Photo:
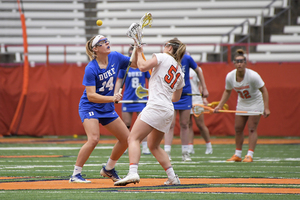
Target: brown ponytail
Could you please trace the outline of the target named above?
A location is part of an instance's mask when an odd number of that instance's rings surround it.
[[[172,44],[173,49],[172,54],[169,54],[177,61],[178,65],[182,66],[181,65],[181,61],[185,53],[186,49],[186,45],[179,40],[178,38],[175,38],[168,41],[168,42],[171,46]]]
[[[243,56],[246,62],[246,57],[244,55],[245,53],[243,49],[238,49],[235,54],[234,57],[235,60],[236,58],[237,57],[242,56],[242,58]]]

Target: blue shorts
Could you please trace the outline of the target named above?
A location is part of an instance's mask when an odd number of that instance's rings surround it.
[[[174,104],[174,109],[177,110],[190,110],[192,107],[192,96],[184,95],[180,97],[182,98],[177,102],[172,103]]]
[[[116,111],[106,112],[100,112],[96,110],[80,110],[79,108],[79,113],[82,123],[84,122],[84,119],[98,119],[99,123],[103,125],[104,126],[112,122],[118,118],[119,116]]]
[[[144,103],[123,103],[122,106],[122,112],[140,112],[145,108],[146,104]]]

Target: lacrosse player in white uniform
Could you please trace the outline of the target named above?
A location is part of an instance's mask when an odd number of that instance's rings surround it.
[[[228,73],[226,77],[226,81],[225,90],[222,96],[221,100],[219,104],[214,110],[214,112],[218,112],[229,98],[232,90],[233,89],[238,93],[238,97],[236,110],[241,111],[249,111],[262,112],[265,118],[270,115],[269,104],[269,97],[267,89],[262,79],[258,73],[250,69],[246,69],[246,58],[243,50],[239,49],[234,57],[234,64],[236,69]],[[244,139],[243,131],[248,120],[249,142],[249,147],[248,152],[243,161],[244,162],[253,162],[253,157],[254,151],[257,141],[257,127],[261,116],[257,114],[241,113],[236,113],[235,120],[235,139],[236,147],[235,154],[229,159],[226,161],[238,162],[242,161],[242,147]]]
[[[210,140],[210,134],[208,129],[204,122],[204,115],[201,115],[197,117],[196,118],[193,114],[192,108],[190,113],[189,132],[189,141],[188,150],[190,154],[194,154],[193,141],[194,137],[193,124],[192,119],[194,116],[194,119],[199,130],[200,130],[200,134],[201,134],[206,143],[206,149],[205,154],[212,154],[213,152],[212,146]],[[201,80],[199,80],[198,76],[197,75],[194,70],[190,70],[190,82],[191,86],[192,94],[200,94],[192,96],[192,103],[195,104],[203,104],[203,102],[206,106],[208,103],[206,98],[202,98],[200,90],[200,87],[205,87],[206,87],[205,80],[202,71],[203,70],[199,67],[201,73],[200,74]]]
[[[184,74],[181,69],[181,61],[187,46],[176,38],[173,38],[164,45],[163,53],[153,54],[153,57],[147,61],[143,59],[142,55],[143,49],[139,47],[137,48],[138,60],[137,64],[139,69],[143,72],[153,69],[151,77],[149,81],[149,94],[148,103],[136,120],[133,126],[128,140],[129,148],[129,162],[130,160],[129,172],[125,178],[115,182],[114,186],[123,186],[132,183],[138,183],[140,178],[137,172],[139,160],[141,155],[140,148],[140,142],[148,135],[148,146],[151,152],[167,173],[168,179],[165,183],[167,185],[176,185],[181,183],[174,171],[166,153],[160,146],[160,144],[165,134],[169,131],[174,115],[174,111],[173,102],[179,101],[184,85]]]

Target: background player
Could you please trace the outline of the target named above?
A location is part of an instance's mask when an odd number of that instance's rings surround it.
[[[196,117],[193,115],[193,111],[191,110],[190,114],[189,133],[189,153],[194,154],[193,142],[194,138],[193,123],[192,119],[194,118],[196,124],[199,130],[201,135],[205,141],[206,143],[206,149],[205,154],[211,154],[213,153],[213,149],[210,140],[210,134],[208,129],[204,122],[204,115],[199,115],[201,116]],[[206,85],[202,70],[199,66],[200,72],[200,76],[201,80],[200,81],[198,77],[194,70],[190,70],[190,79],[192,94],[198,94],[200,95],[196,95],[192,96],[192,103],[195,104],[202,104],[207,105],[208,103],[206,98],[202,98],[200,94],[201,94],[201,91],[203,91],[203,88],[206,88]]]
[[[183,90],[182,95],[179,101],[173,103],[175,111],[174,112],[174,118],[171,126],[169,132],[165,136],[165,142],[164,149],[168,154],[171,161],[171,147],[174,135],[174,131],[176,120],[176,115],[177,111],[179,112],[180,134],[181,141],[182,147],[182,161],[191,161],[190,155],[188,151],[189,137],[189,129],[190,111],[192,107],[191,84],[190,86],[189,73],[191,67],[197,74],[200,80],[200,72],[201,74],[200,68],[197,67],[197,64],[189,54],[185,54],[181,61],[182,69],[185,75],[184,77],[185,83]],[[208,97],[208,93],[207,89],[203,87],[203,97]]]
[[[252,111],[263,112],[264,117],[268,117],[270,115],[269,104],[269,97],[267,89],[262,79],[258,73],[252,70],[247,68],[246,58],[242,49],[238,49],[234,57],[234,65],[236,69],[233,70],[227,74],[226,79],[225,91],[223,93],[221,100],[219,104],[214,110],[216,112],[223,107],[223,106],[229,98],[232,90],[233,89],[238,93],[238,97],[236,110],[245,111]],[[244,162],[253,162],[253,156],[257,141],[257,127],[261,116],[256,114],[252,114],[236,113],[235,118],[235,139],[236,147],[235,154],[229,159],[227,161],[242,162],[242,146],[244,141],[244,136],[243,131],[245,127],[248,121],[249,141],[249,147],[248,152],[243,161]]]

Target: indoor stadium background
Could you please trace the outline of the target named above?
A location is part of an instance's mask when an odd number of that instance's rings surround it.
[[[260,136],[300,136],[300,77],[300,12],[299,1],[295,0],[196,0],[181,1],[157,0],[134,0],[126,1],[108,0],[104,1],[88,0],[35,1],[31,0],[16,1],[8,0],[0,0],[0,9],[0,135],[20,135],[39,136],[54,135],[58,136],[75,135],[85,135],[78,113],[78,103],[84,89],[82,82],[85,67],[88,62],[88,58],[85,53],[85,42],[94,35],[102,34],[108,37],[111,42],[111,49],[126,54],[132,40],[126,36],[126,31],[130,24],[137,21],[147,12],[151,12],[153,16],[153,26],[145,28],[143,41],[147,44],[144,48],[146,58],[150,58],[152,53],[162,52],[163,43],[170,39],[176,37],[187,44],[187,50],[203,70],[209,93],[208,102],[219,101],[224,90],[226,74],[233,69],[232,56],[237,48],[242,48],[247,51],[248,67],[258,72],[264,80],[269,93],[271,115],[266,119],[261,119],[258,131]],[[209,129],[212,136],[223,136],[234,135],[234,114],[213,114],[205,116],[205,122]],[[229,108],[235,110],[237,95],[233,92],[228,102]],[[95,23],[99,18],[104,22],[100,28]],[[175,134],[179,135],[179,125],[177,120]],[[116,109],[120,115],[121,105],[116,103]],[[101,128],[101,135],[109,134],[105,129]],[[198,129],[194,127],[195,132],[199,134]]]

